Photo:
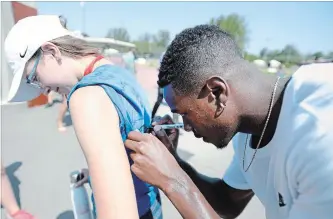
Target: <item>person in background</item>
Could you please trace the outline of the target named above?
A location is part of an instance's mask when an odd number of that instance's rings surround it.
[[[59,132],[63,132],[66,131],[66,127],[64,125],[64,119],[66,114],[68,110],[67,101],[67,99],[65,95],[61,95],[62,97],[61,103],[59,107],[59,111],[57,119],[57,127]],[[54,95],[57,93],[52,91],[47,95],[48,99],[48,102],[46,107],[50,107],[53,105],[54,101]]]
[[[6,211],[8,215],[11,219],[35,219],[35,217],[29,213],[24,210],[20,209],[20,208],[15,197],[13,190],[5,169],[2,163],[1,164],[1,193],[0,202]]]
[[[278,67],[276,75],[279,77],[284,77],[285,75],[284,71],[283,70],[283,66],[281,63]]]
[[[129,51],[124,54],[123,53],[123,57],[125,64],[125,68],[131,72],[135,75],[136,75],[135,58],[136,60],[135,53],[135,48],[131,48]]]
[[[58,16],[48,15],[38,15],[22,19],[13,26],[6,37],[4,46],[7,59],[14,75],[8,98],[10,102],[19,102],[33,99],[42,93],[47,94],[52,90],[66,96],[75,132],[87,163],[90,175],[89,180],[92,189],[94,214],[99,219],[162,219],[162,212],[159,192],[157,188],[139,179],[130,169],[131,158],[130,153],[123,145],[129,132],[133,130],[144,131],[146,127],[150,127],[151,121],[149,103],[144,91],[135,78],[128,70],[114,65],[102,56],[99,49],[89,44],[81,38],[76,37],[62,25]]]

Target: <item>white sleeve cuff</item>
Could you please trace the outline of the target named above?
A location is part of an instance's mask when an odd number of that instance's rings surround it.
[[[234,177],[230,175],[232,174],[225,174],[223,178],[223,181],[231,187],[232,187],[236,189],[244,190],[248,190],[251,189],[247,183],[245,182],[236,181],[236,180],[232,178]]]

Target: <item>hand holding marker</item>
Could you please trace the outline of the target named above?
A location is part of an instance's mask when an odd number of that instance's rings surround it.
[[[177,129],[184,128],[184,124],[182,123],[178,123],[174,124],[168,124],[160,125],[158,126],[165,130],[170,129]],[[153,130],[153,126],[149,126],[151,127],[146,128],[145,133],[151,133]]]
[[[184,128],[184,124],[182,123],[177,123],[173,124],[169,124],[159,125],[162,129],[173,129],[177,128],[178,129],[182,128],[182,129]]]

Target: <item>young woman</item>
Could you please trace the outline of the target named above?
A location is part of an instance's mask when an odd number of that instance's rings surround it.
[[[43,91],[46,95],[52,90],[66,95],[75,131],[89,168],[91,186],[93,192],[94,208],[99,219],[111,219],[162,218],[158,190],[138,179],[130,170],[130,151],[126,150],[123,143],[130,131],[135,130],[143,131],[151,122],[149,104],[140,86],[131,73],[124,69],[113,65],[107,60],[102,57],[97,49],[88,45],[84,40],[75,37],[61,25],[58,16],[40,15],[26,18],[16,23],[7,36],[5,42],[5,52],[10,65],[14,73],[14,77],[9,94],[9,101],[24,101],[35,98]]]

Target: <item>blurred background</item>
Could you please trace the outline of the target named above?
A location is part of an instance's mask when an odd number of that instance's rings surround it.
[[[176,34],[186,28],[201,24],[209,24],[216,25],[230,33],[241,48],[245,59],[256,64],[264,74],[292,75],[301,65],[319,62],[333,62],[333,2],[327,2],[36,2],[1,2],[1,44],[12,26],[19,20],[27,16],[39,14],[50,14],[61,15],[67,19],[67,27],[89,42],[101,48],[104,54],[116,64],[124,67],[133,72],[147,93],[151,105],[155,103],[157,92],[156,83],[160,58]],[[17,198],[22,206],[40,218],[72,219],[69,186],[69,172],[86,167],[85,161],[71,126],[70,116],[67,112],[64,123],[68,128],[66,132],[60,133],[56,127],[56,119],[60,103],[46,109],[47,98],[43,95],[26,103],[10,104],[6,101],[12,77],[1,46],[1,134],[2,160],[11,179]],[[221,178],[233,155],[232,147],[217,151],[214,147],[194,138],[191,133],[182,133],[179,149],[181,156],[205,174]],[[260,202],[255,197],[240,218],[264,218],[264,210]],[[170,202],[163,196],[163,207],[165,218],[181,218]],[[167,106],[162,105],[157,114],[162,115],[170,112]]]

